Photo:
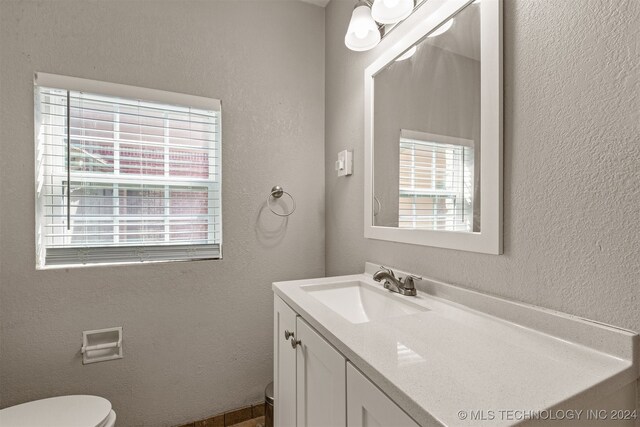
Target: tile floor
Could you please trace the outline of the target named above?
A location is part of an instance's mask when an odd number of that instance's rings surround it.
[[[196,421],[181,425],[180,427],[265,427],[265,419],[264,415],[265,411],[265,403],[262,402],[257,404],[222,413],[209,418]]]

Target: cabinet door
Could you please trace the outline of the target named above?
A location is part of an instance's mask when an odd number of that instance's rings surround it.
[[[297,317],[297,339],[301,341],[297,348],[297,427],[346,427],[346,359],[305,322],[302,318]]]
[[[281,427],[295,427],[296,423],[296,351],[292,346],[289,339],[285,339],[285,331],[296,333],[296,320],[297,314],[285,303],[277,296],[274,299],[274,426]]]
[[[347,427],[418,427],[420,426],[403,411],[390,399],[362,374],[351,365],[351,363],[347,363]]]

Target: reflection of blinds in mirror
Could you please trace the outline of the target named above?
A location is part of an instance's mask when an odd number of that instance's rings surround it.
[[[38,200],[37,233],[40,266],[219,258],[221,242],[220,165],[220,111],[178,106],[103,95],[95,95],[72,90],[37,87],[36,104],[37,196]]]
[[[400,138],[399,167],[399,227],[454,231],[473,231],[473,141],[459,139],[460,144],[452,143],[457,138],[403,131]]]

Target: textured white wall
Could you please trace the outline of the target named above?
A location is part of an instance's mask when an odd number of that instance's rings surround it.
[[[118,414],[119,426],[172,425],[261,400],[265,385],[272,379],[272,281],[317,276],[324,274],[324,9],[295,1],[191,1],[22,1],[0,0],[0,183],[1,340],[1,407],[57,394],[90,393],[109,398]],[[33,74],[35,70],[219,98],[223,104],[223,169],[224,261],[45,271],[35,271],[34,247],[33,132]],[[124,360],[82,366],[79,352],[82,330],[122,325],[124,329]],[[274,184],[281,184],[296,197],[298,209],[283,229],[281,220],[263,210],[265,198]]]
[[[333,0],[326,10],[326,264],[327,276],[360,272],[366,259],[489,293],[640,331],[640,24],[640,1],[574,0],[504,0],[504,255],[496,256],[363,239],[363,71],[379,53],[378,48],[364,54],[347,51],[342,40],[353,4],[348,0]],[[354,175],[345,179],[336,177],[332,166],[338,150],[354,147]]]

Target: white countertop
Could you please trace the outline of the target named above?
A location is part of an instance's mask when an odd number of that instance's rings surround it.
[[[409,299],[429,310],[420,313],[357,324],[351,323],[321,303],[301,287],[311,284],[328,284],[356,280],[381,289],[381,284],[372,280],[371,271],[376,267],[367,263],[368,274],[279,282],[273,284],[273,291],[288,304],[421,425],[478,425],[478,421],[460,419],[459,412],[519,410],[532,411],[559,408],[573,409],[572,405],[587,401],[593,402],[633,382],[640,376],[637,363],[639,342],[638,335],[632,332],[548,310],[509,301],[434,281],[424,280],[417,284],[418,296],[413,298],[391,293],[390,298]],[[493,419],[491,425],[512,425],[515,421]]]

